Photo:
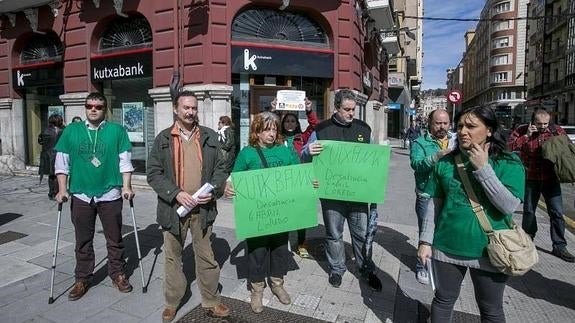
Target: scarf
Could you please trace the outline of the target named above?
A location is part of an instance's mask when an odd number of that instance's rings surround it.
[[[173,154],[174,168],[176,180],[176,184],[181,188],[183,187],[184,173],[184,167],[183,162],[184,158],[183,153],[183,149],[181,146],[182,141],[179,124],[176,121],[171,132],[173,144]],[[199,127],[196,126],[192,131],[191,139],[197,147],[200,164],[202,164],[202,153],[201,146],[199,141],[200,137]]]
[[[228,126],[223,126],[222,128],[217,131],[218,135],[218,141],[221,141],[219,142],[223,143],[225,142],[227,138],[226,139],[225,130],[230,127]]]

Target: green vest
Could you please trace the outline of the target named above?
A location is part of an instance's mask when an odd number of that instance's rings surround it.
[[[299,159],[294,151],[284,145],[277,145],[267,148],[261,147],[261,149],[269,167],[275,167],[299,164]],[[233,172],[259,169],[264,168],[260,157],[255,147],[249,146],[245,146],[240,152],[237,157],[233,170]]]

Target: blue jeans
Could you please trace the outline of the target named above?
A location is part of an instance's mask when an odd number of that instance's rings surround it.
[[[418,229],[420,233],[422,228],[422,223],[427,211],[428,206],[431,198],[423,196],[420,192],[416,192],[416,197],[415,210],[417,217],[418,225]],[[435,216],[432,213],[431,216]]]
[[[540,196],[543,195],[547,208],[547,212],[550,218],[550,230],[553,249],[563,249],[567,246],[564,234],[565,230],[565,222],[563,216],[563,212],[561,188],[560,183],[545,181],[546,182],[527,180],[525,187],[525,192],[523,212],[522,227],[525,232],[534,237],[537,231],[537,225],[535,213]]]
[[[347,220],[352,242],[352,246],[357,265],[362,273],[372,272],[375,267],[371,258],[367,257],[366,243],[366,239],[368,223],[368,203],[362,203],[326,200],[321,200],[323,218],[326,229],[326,240],[325,244],[326,256],[329,263],[330,270],[330,274],[336,273],[342,275],[346,272],[345,257],[345,250],[343,238],[343,231],[344,221]]]

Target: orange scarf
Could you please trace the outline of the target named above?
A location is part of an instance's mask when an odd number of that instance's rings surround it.
[[[183,150],[181,146],[181,136],[179,123],[175,122],[171,132],[173,143],[173,153],[174,169],[176,178],[176,182],[179,188],[183,188],[184,172],[183,162],[184,158],[183,154]],[[192,133],[191,139],[197,148],[200,165],[202,164],[202,153],[201,146],[199,141],[200,137],[199,127],[195,127]]]

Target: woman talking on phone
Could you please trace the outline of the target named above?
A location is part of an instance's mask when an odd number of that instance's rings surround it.
[[[418,251],[418,255],[422,263],[431,264],[436,288],[431,310],[431,322],[451,322],[454,305],[459,295],[461,284],[466,273],[469,269],[482,322],[506,322],[503,310],[503,293],[508,277],[492,266],[486,254],[487,238],[472,207],[461,178],[458,173],[456,160],[460,158],[465,172],[490,224],[494,230],[509,229],[512,225],[512,214],[519,206],[524,194],[524,169],[518,157],[506,150],[494,112],[489,107],[474,107],[462,111],[456,119],[458,148],[437,162],[424,191],[433,199],[423,220]]]

